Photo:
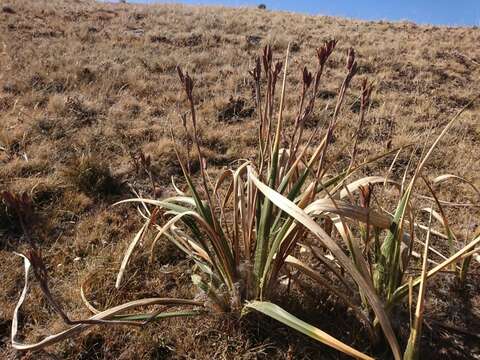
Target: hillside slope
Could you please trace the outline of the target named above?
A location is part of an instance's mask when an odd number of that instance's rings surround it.
[[[249,70],[265,44],[272,44],[276,58],[281,58],[290,42],[292,47],[286,117],[291,124],[303,65],[315,67],[315,48],[331,37],[339,41],[324,77],[319,108],[329,107],[345,73],[345,52],[350,46],[356,49],[360,70],[347,97],[347,109],[342,113],[335,141],[341,146],[350,142],[357,121],[360,80],[364,76],[375,82],[373,100],[359,146],[360,159],[386,150],[411,143],[418,145],[414,156],[419,156],[429,133],[438,133],[449,119],[480,92],[480,30],[476,28],[446,28],[403,23],[367,22],[247,9],[155,5],[103,4],[87,1],[59,1],[11,0],[0,8],[0,190],[27,191],[32,195],[39,220],[36,235],[51,270],[54,291],[61,296],[66,309],[76,319],[87,315],[79,295],[79,285],[92,274],[89,296],[100,308],[113,298],[115,302],[151,295],[190,296],[189,275],[178,252],[168,246],[153,266],[148,265],[146,256],[136,261],[149,280],[133,277],[119,293],[114,290],[114,271],[118,268],[121,255],[139,224],[134,209],[110,205],[129,196],[130,186],[145,194],[151,193],[149,177],[135,165],[139,150],[151,156],[157,197],[171,192],[170,177],[181,174],[173,153],[170,127],[182,141],[180,114],[186,109],[176,71],[176,64],[189,71],[195,80],[202,144],[213,172],[239,158],[255,156],[256,124]],[[76,341],[60,344],[54,349],[61,358],[93,359],[108,358],[245,358],[311,358],[327,349],[269,321],[261,330],[252,322],[239,326],[236,319],[224,318],[215,320],[174,320],[148,326],[145,330],[111,329],[106,333],[96,328]],[[429,176],[451,173],[468,178],[480,188],[480,104],[474,103],[447,136],[428,165]],[[22,287],[23,277],[21,260],[12,253],[27,248],[17,226],[0,212],[0,358],[15,358],[8,339],[12,313]],[[350,344],[368,349],[361,327],[348,317],[338,327],[334,303],[309,299],[318,312],[311,319]],[[34,290],[24,310],[31,328],[25,329],[32,340],[64,326],[42,302],[39,289]],[[424,351],[441,350],[436,346],[443,341],[446,358],[462,358],[462,352],[480,353],[473,340],[458,333],[431,329]],[[440,310],[444,322],[480,334],[480,314],[466,317],[465,304],[446,305],[443,289],[427,305]],[[479,211],[471,218],[472,208],[448,208],[458,234],[479,232]],[[441,198],[458,203],[468,202],[468,185],[440,190]],[[411,154],[401,154],[393,175],[400,179]],[[478,303],[478,270],[469,294],[460,295]],[[310,127],[323,120],[320,111]],[[439,288],[452,286],[447,278]],[[341,355],[328,352],[333,359]]]

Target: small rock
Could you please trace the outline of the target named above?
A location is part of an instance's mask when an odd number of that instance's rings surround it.
[[[253,35],[248,35],[247,34],[246,39],[247,44],[254,46],[258,45],[261,41],[263,39],[259,36]]]

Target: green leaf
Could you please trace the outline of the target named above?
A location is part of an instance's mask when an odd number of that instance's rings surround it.
[[[256,310],[300,332],[339,351],[358,359],[362,359],[373,360],[373,358],[349,346],[325,332],[309,324],[294,316],[275,304],[268,302],[258,301],[254,301],[246,304],[246,307]]]

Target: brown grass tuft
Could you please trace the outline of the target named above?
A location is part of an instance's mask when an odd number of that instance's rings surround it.
[[[70,184],[75,186],[81,192],[100,198],[120,194],[122,191],[122,185],[119,179],[115,178],[110,169],[109,165],[104,161],[96,157],[88,156],[80,156],[75,159],[68,167],[63,170],[65,180]]]

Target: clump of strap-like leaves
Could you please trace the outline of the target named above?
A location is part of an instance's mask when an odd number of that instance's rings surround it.
[[[422,170],[435,147],[458,117],[454,117],[422,157],[410,181],[396,182],[384,175],[358,178],[357,174],[362,167],[386,156],[394,156],[393,163],[404,147],[359,163],[356,158],[358,135],[363,126],[373,88],[367,80],[362,81],[359,118],[349,148],[338,149],[350,153],[350,161],[341,171],[328,160],[345,97],[358,68],[353,49],[348,50],[344,80],[339,89],[333,109],[324,112],[328,120],[309,132],[305,131],[305,124],[313,116],[326,64],[336,45],[332,39],[317,50],[317,65],[314,72],[303,69],[299,101],[292,127],[287,125],[284,118],[285,96],[290,93],[287,88],[288,51],[284,62],[274,62],[272,49],[268,45],[250,73],[253,79],[258,120],[258,150],[256,159],[240,161],[235,168],[225,169],[214,182],[208,173],[198,134],[193,79],[178,67],[178,74],[189,106],[189,117],[182,117],[184,127],[200,163],[200,175],[193,179],[188,162],[177,152],[187,189],[183,191],[174,186],[178,196],[163,199],[131,198],[120,203],[136,203],[144,222],[125,253],[115,285],[120,287],[128,269],[129,261],[139,244],[150,247],[152,256],[160,239],[171,241],[189,257],[193,268],[192,282],[204,295],[203,300],[153,298],[140,300],[102,311],[95,309],[82,294],[87,306],[97,314],[86,320],[69,324],[73,326],[36,344],[26,345],[16,342],[17,312],[25,297],[26,287],[15,313],[13,341],[17,349],[37,349],[65,338],[94,324],[140,324],[160,318],[255,309],[338,350],[357,358],[370,359],[367,355],[356,350],[317,328],[293,316],[275,304],[279,283],[294,270],[329,291],[348,306],[366,327],[373,342],[383,334],[395,359],[403,357],[390,320],[394,305],[420,284],[418,320],[421,316],[425,281],[447,266],[457,269],[456,262],[463,261],[461,277],[465,276],[473,251],[480,240],[478,236],[462,250],[455,251],[454,237],[433,190],[430,197],[439,208],[439,212],[429,209],[423,209],[437,218],[445,228],[446,235],[414,221],[411,201],[417,180],[422,177]],[[428,235],[425,246],[427,259],[430,235],[445,237],[449,241],[451,254],[439,254],[443,261],[428,271],[425,259],[422,275],[408,282],[404,276],[412,257],[420,255],[413,251],[414,233],[417,229]],[[375,187],[398,187],[399,201],[392,215],[372,202]],[[125,311],[146,305],[192,306],[193,310],[168,311],[125,315]],[[416,355],[421,322],[415,321],[405,358],[410,358]],[[322,263],[322,271],[301,257],[306,252]],[[26,269],[38,263],[38,257],[25,256]],[[434,180],[438,183],[454,178],[448,175]]]

